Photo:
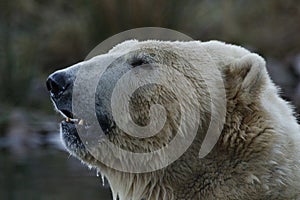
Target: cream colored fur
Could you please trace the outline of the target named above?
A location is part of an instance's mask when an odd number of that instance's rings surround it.
[[[107,177],[113,193],[114,199],[127,200],[139,200],[144,199],[148,200],[179,199],[267,199],[295,199],[300,198],[300,129],[294,116],[292,107],[278,95],[278,90],[269,77],[263,58],[241,47],[216,41],[204,42],[195,41],[189,42],[176,42],[146,41],[142,42],[131,40],[120,44],[113,48],[108,54],[114,54],[120,52],[158,52],[162,51],[172,53],[162,53],[156,57],[167,66],[174,67],[191,78],[190,74],[199,74],[209,79],[219,78],[209,67],[213,66],[222,73],[226,92],[226,122],[218,142],[210,154],[200,160],[198,156],[200,146],[207,129],[209,116],[211,115],[207,97],[202,77],[191,80],[197,89],[198,100],[201,106],[201,124],[194,142],[184,155],[166,168],[154,172],[137,174],[121,172],[107,167],[88,154],[80,157],[85,163],[99,169],[103,175]],[[109,139],[117,144],[127,144],[125,148],[132,150],[152,150],[153,146],[148,143],[139,144],[123,134],[120,130],[116,130],[116,135]],[[156,137],[152,139],[151,144],[159,144],[168,142],[173,133],[171,128],[166,128],[162,138]],[[173,58],[172,51],[187,60],[191,65],[187,70],[186,66],[181,66],[181,58]],[[218,93],[220,86],[216,85],[213,92]],[[144,103],[142,101],[139,108],[143,110]],[[221,102],[212,102],[217,105]]]

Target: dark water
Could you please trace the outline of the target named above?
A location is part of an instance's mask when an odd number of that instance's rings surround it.
[[[59,150],[46,148],[29,150],[22,159],[18,158],[7,151],[1,150],[0,153],[0,200],[83,200],[105,200],[112,199],[108,186],[103,187],[101,178],[96,176],[96,171],[89,169],[74,158],[70,157],[67,153]]]

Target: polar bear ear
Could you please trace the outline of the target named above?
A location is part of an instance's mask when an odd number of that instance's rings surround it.
[[[257,97],[260,93],[263,86],[265,85],[268,75],[267,76],[266,65],[264,59],[256,54],[252,53],[247,55],[246,55],[239,59],[234,61],[234,62],[226,67],[224,71],[226,88],[229,90],[227,95],[234,96],[238,96],[243,97],[248,99]]]

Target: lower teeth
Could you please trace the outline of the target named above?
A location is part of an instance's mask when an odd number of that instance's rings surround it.
[[[80,124],[78,125],[83,125],[84,124],[84,120],[82,119],[78,120],[80,119],[76,119],[66,118],[65,121],[68,122],[72,122]]]

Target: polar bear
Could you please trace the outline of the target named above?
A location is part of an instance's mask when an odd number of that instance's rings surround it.
[[[117,45],[106,54],[97,56],[87,61],[82,62],[68,68],[57,71],[48,77],[47,86],[56,109],[66,118],[61,124],[61,135],[62,141],[68,151],[84,163],[99,170],[108,179],[114,199],[127,200],[158,199],[300,199],[300,129],[295,117],[292,106],[281,98],[278,93],[278,89],[271,80],[267,72],[264,59],[258,55],[238,46],[216,41],[201,42],[197,41],[182,42],[178,41],[158,41],[152,40],[144,41],[130,40]],[[166,116],[163,126],[158,133],[144,138],[135,137],[118,126],[114,119],[111,101],[113,92],[117,93],[123,90],[114,90],[117,81],[129,71],[144,68],[150,73],[156,68],[171,69],[176,69],[191,83],[189,87],[180,89],[187,91],[194,89],[193,101],[199,106],[199,122],[195,136],[189,146],[176,160],[161,168],[144,172],[136,172],[122,171],[102,162],[99,156],[108,157],[110,155],[101,155],[97,148],[106,140],[124,150],[136,153],[148,153],[167,146],[174,138],[180,125],[181,109],[176,93],[159,84],[150,84],[134,91],[130,97],[129,111],[133,121],[141,127],[149,125],[152,104],[159,104],[164,107]],[[84,94],[74,92],[76,78],[82,70],[94,69],[99,71],[105,67],[97,83],[94,97],[95,113],[91,113],[87,111],[80,114],[74,111],[74,98]],[[224,121],[218,139],[206,156],[200,158],[199,151],[207,133],[211,117],[219,117],[211,110],[210,99],[210,93],[219,94],[222,87],[219,85],[207,85],[204,80],[211,80],[213,84],[215,80],[223,84],[225,93],[224,98],[212,102],[217,108],[221,101],[225,102],[226,111]],[[99,141],[95,142],[96,150],[88,148],[78,131],[80,130],[92,137],[98,132],[93,127],[90,116],[96,115],[102,131]],[[122,162],[131,163],[130,157],[123,157],[116,161],[111,159],[118,167]],[[171,74],[164,77],[169,85],[178,78]],[[145,75],[137,71],[129,74],[129,80]],[[92,98],[84,97],[80,102],[89,102]],[[190,140],[183,130],[183,139]],[[85,110],[84,106],[79,110]]]

